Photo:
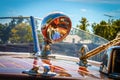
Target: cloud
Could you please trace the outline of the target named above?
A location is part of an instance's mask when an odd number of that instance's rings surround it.
[[[88,10],[84,9],[80,9],[81,12],[86,12]]]

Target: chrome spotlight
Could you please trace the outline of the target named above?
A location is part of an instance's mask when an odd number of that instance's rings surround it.
[[[63,40],[69,33],[71,29],[71,24],[72,26],[70,18],[62,13],[55,12],[57,13],[52,13],[46,16],[42,21],[41,26],[41,30],[43,35],[46,40],[54,42],[59,42]]]

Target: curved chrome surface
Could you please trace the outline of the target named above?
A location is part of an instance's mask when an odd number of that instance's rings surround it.
[[[70,18],[62,13],[54,13],[50,14],[44,18],[41,24],[41,30],[44,37],[46,39],[49,41],[55,42],[59,42],[63,40],[69,33],[71,28],[71,22]]]

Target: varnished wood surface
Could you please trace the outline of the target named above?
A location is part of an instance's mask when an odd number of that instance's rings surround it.
[[[54,80],[58,79],[59,80],[59,79],[66,80],[111,80],[99,72],[99,64],[100,64],[99,62],[89,61],[91,66],[90,65],[87,69],[87,71],[81,70],[79,72],[79,67],[76,63],[78,60],[78,58],[70,57],[67,56],[53,55],[57,58],[51,59],[52,66],[53,65],[58,66],[64,69],[65,69],[66,74],[69,74],[69,76],[63,76],[58,75],[54,77],[48,78],[44,78],[46,79],[50,79]],[[15,79],[20,79],[18,80],[24,79],[24,80],[36,78],[37,79],[43,79],[43,77],[39,76],[33,76],[21,73],[26,70],[30,70],[33,66],[33,56],[32,58],[29,54],[23,53],[21,53],[17,54],[19,53],[10,54],[9,52],[7,53],[0,52],[0,79],[5,79],[7,77],[12,80]],[[42,66],[42,63],[40,59],[39,60],[39,66]],[[61,72],[57,72],[57,74],[61,74],[59,73]],[[64,74],[64,73],[60,73],[62,74]],[[42,70],[41,68],[40,70]]]

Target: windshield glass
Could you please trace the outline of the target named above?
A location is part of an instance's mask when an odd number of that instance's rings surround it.
[[[18,18],[4,18],[6,17],[0,18],[0,51],[5,52],[21,52],[34,53],[34,47],[32,34],[32,30],[29,18],[25,18],[21,16]],[[91,34],[82,30],[74,28],[74,26],[72,26],[71,30],[68,36],[61,42],[55,43],[51,45],[52,53],[52,54],[67,55],[65,56],[79,57],[79,50],[81,46],[85,44],[86,45],[88,46],[89,50],[91,50],[103,44],[108,42],[109,41],[101,37],[97,36],[93,34]],[[43,37],[41,31],[41,25],[40,27],[41,21],[37,19],[35,19],[35,24],[37,28],[38,35],[40,46],[41,49],[42,47],[43,41]],[[94,57],[90,59],[99,59]],[[96,56],[103,56],[101,55],[102,54]],[[98,57],[100,58],[102,57]]]

